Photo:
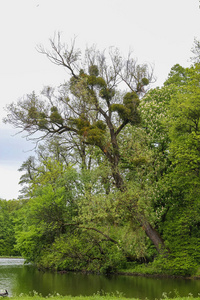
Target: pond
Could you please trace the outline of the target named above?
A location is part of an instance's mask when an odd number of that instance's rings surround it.
[[[64,273],[42,272],[30,265],[24,265],[24,259],[6,259],[0,258],[0,289],[7,289],[10,296],[25,294],[35,291],[45,296],[52,295],[58,293],[61,295],[71,295],[73,296],[84,295],[88,296],[103,290],[106,293],[114,293],[118,292],[123,294],[126,298],[138,298],[143,299],[147,298],[151,300],[156,299],[154,298],[160,299],[164,292],[173,297],[177,292],[181,296],[187,296],[191,293],[196,297],[200,292],[200,280],[179,279],[159,278],[155,278],[132,276],[116,275],[108,276],[88,274],[72,273]]]

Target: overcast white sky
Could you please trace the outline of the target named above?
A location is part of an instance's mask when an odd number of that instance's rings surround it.
[[[0,198],[7,199],[17,198],[19,189],[18,182],[21,174],[17,171],[23,162],[31,153],[26,151],[31,149],[32,145],[18,136],[11,136],[17,132],[9,126],[2,123],[2,119],[6,114],[3,108],[8,104],[33,91],[40,91],[46,84],[55,86],[63,82],[66,76],[65,71],[49,62],[46,57],[38,53],[35,48],[38,44],[48,45],[48,39],[53,36],[55,31],[62,31],[63,40],[68,43],[76,36],[77,46],[84,50],[87,45],[95,44],[102,50],[111,46],[119,47],[122,53],[126,55],[131,47],[140,63],[149,62],[155,64],[155,74],[157,78],[157,85],[161,86],[165,80],[172,66],[177,63],[185,67],[190,65],[189,60],[191,55],[190,51],[195,37],[200,38],[200,17],[199,0],[81,0],[3,0],[0,7],[0,36],[1,40],[0,51],[0,78],[1,88],[0,95],[1,99],[0,104]]]

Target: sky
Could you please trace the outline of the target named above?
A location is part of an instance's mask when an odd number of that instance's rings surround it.
[[[33,152],[34,144],[24,138],[22,134],[17,134],[17,130],[10,125],[4,124],[2,120],[7,114],[5,107],[12,102],[16,102],[25,95],[35,91],[39,93],[45,85],[58,86],[68,77],[65,70],[53,64],[43,55],[36,50],[37,45],[41,44],[50,49],[49,40],[57,31],[61,32],[62,40],[68,45],[75,36],[76,44],[83,52],[87,46],[95,45],[101,50],[107,49],[112,46],[119,48],[122,54],[126,56],[131,48],[139,63],[151,63],[154,67],[154,71],[157,78],[156,86],[161,86],[166,79],[172,66],[178,63],[184,67],[190,66],[191,49],[195,38],[200,39],[200,0],[194,0],[74,0],[5,0],[1,2],[0,17],[0,83],[1,87],[0,94],[0,199],[18,199],[20,187],[18,184],[21,173],[17,171],[22,164]]]

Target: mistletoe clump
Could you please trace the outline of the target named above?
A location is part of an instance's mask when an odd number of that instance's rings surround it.
[[[135,92],[129,92],[127,93],[126,93],[123,99],[123,104],[113,104],[110,106],[110,110],[114,112],[114,111],[118,113],[119,117],[124,121],[133,125],[140,123],[140,117],[137,108],[139,104],[139,98]]]

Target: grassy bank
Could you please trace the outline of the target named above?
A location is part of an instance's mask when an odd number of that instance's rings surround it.
[[[144,263],[140,264],[133,262],[127,263],[126,268],[118,270],[118,274],[131,275],[155,276],[178,277],[192,278],[199,279],[200,277],[200,266],[194,265],[196,266],[188,265],[189,264],[184,265],[184,261],[180,264],[176,263],[171,260],[160,259],[146,264]]]
[[[108,296],[104,296],[96,295],[94,296],[78,296],[74,297],[70,296],[53,296],[49,297],[54,300],[120,300],[129,300],[126,298],[122,297]],[[42,299],[44,300],[48,298],[44,297],[44,298],[39,296],[35,297],[25,296],[20,296],[18,297],[12,297],[12,300],[38,300]],[[198,299],[200,300],[200,298]]]
[[[97,295],[93,295],[95,296],[78,296],[74,297],[70,296],[50,296],[49,298],[53,299],[54,300],[120,300],[130,300],[128,299],[136,300],[136,298],[124,298],[126,297],[107,295],[103,296]],[[32,296],[34,297],[28,296],[24,296],[12,297],[11,296],[12,300],[38,300],[43,299],[43,300],[47,299],[46,297],[44,298],[38,295],[39,296]],[[200,297],[196,298],[191,297],[193,296],[187,296],[189,297],[185,297],[171,298],[174,300],[200,300]],[[159,300],[164,299],[171,300],[170,298],[166,298],[166,296],[162,298]],[[148,300],[147,297],[146,299]]]

